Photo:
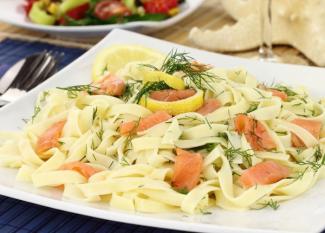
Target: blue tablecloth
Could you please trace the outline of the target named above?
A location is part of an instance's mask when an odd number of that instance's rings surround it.
[[[0,233],[71,233],[75,232],[82,233],[171,233],[175,231],[153,228],[107,221],[56,210],[20,201],[6,197],[0,195]],[[53,45],[46,43],[21,41],[19,40],[5,39],[0,44],[0,77],[12,65],[25,56],[38,52],[47,51],[52,51],[64,54],[58,65],[60,69],[68,64],[85,52],[85,50],[74,48],[69,48]]]

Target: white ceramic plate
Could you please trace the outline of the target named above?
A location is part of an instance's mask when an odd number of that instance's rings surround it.
[[[29,184],[20,183],[15,181],[16,170],[0,168],[0,194],[30,202],[54,208],[99,218],[141,225],[200,232],[227,233],[241,232],[268,233],[318,232],[325,227],[325,181],[318,182],[315,187],[300,197],[282,204],[278,210],[266,209],[257,211],[237,212],[215,209],[211,215],[187,216],[181,213],[165,214],[144,214],[124,212],[110,208],[106,205],[79,203],[63,200],[58,190],[44,189],[35,189]],[[120,30],[114,30],[108,36],[77,60],[67,67],[17,101],[0,109],[0,130],[17,130],[23,126],[23,119],[28,118],[32,115],[34,102],[39,92],[52,87],[85,84],[90,82],[91,64],[96,54],[104,48],[114,44],[137,44],[151,47],[166,53],[174,48],[190,52],[192,56],[201,61],[221,67],[245,67],[260,80],[270,82],[284,82],[294,85],[304,85],[316,96],[324,95],[325,69],[300,66],[265,63],[206,52],[162,41],[134,33]]]
[[[55,35],[59,36],[68,37],[93,37],[102,36],[106,35],[109,31],[116,28],[140,31],[143,32],[150,32],[159,30],[170,26],[175,24],[191,14],[202,4],[204,0],[186,0],[186,4],[182,4],[182,8],[180,14],[163,21],[157,22],[144,21],[140,22],[132,22],[124,24],[103,25],[93,26],[50,26],[35,24],[31,22],[26,18],[25,13],[22,7],[24,0],[0,0],[0,21],[20,27],[32,30],[44,32]]]

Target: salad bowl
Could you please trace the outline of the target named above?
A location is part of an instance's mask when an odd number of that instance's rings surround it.
[[[146,33],[157,31],[171,26],[179,22],[191,14],[200,7],[204,0],[188,0],[181,5],[180,13],[174,16],[169,18],[162,21],[137,21],[120,24],[97,25],[85,26],[58,26],[44,25],[36,24],[30,21],[27,17],[23,6],[24,2],[23,0],[2,0],[0,3],[0,9],[7,9],[6,11],[2,11],[0,15],[0,22],[11,24],[19,27],[31,30],[47,33],[55,36],[64,37],[81,37],[85,38],[94,37],[100,37],[105,35],[113,29],[117,28],[141,32]]]

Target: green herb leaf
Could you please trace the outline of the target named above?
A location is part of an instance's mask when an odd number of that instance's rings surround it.
[[[142,97],[145,96],[147,96],[151,93],[149,92],[161,90],[170,89],[170,88],[164,81],[160,81],[158,82],[149,82],[145,83],[143,87],[140,89],[135,98],[135,103],[139,103]]]
[[[57,89],[63,90],[67,91],[67,94],[69,98],[74,99],[78,97],[79,93],[84,91],[91,95],[92,93],[93,95],[95,91],[99,89],[99,87],[97,87],[90,85],[75,85],[77,86],[63,87],[57,87]]]

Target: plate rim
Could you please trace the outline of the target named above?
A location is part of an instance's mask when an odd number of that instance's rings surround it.
[[[87,206],[88,205],[78,205],[73,202],[68,202],[64,200],[58,200],[40,195],[38,194],[30,193],[14,187],[10,187],[0,184],[0,193],[3,195],[15,198],[21,200],[37,204],[41,204],[39,199],[41,198],[44,206],[93,217],[101,218],[109,220],[128,223],[154,227],[192,231],[202,232],[203,229],[206,232],[219,232],[226,233],[241,232],[246,233],[250,232],[276,233],[292,233],[295,231],[288,231],[253,228],[247,228],[232,227],[206,223],[192,222],[182,222],[177,220],[161,219],[148,216],[143,216],[131,213],[121,213],[117,210],[104,210]],[[150,38],[151,40],[162,41],[162,40],[143,35],[136,33],[118,29],[115,29],[101,41],[69,65],[56,74],[55,76],[58,76],[70,69],[81,61],[95,53],[101,47],[105,46],[111,37],[114,38],[115,35],[121,33],[130,34],[135,34],[142,37]],[[234,57],[226,55],[216,54],[198,49],[187,47],[188,46],[179,45],[179,46],[193,50],[206,55],[208,54],[216,56],[230,58],[235,61],[247,61],[248,63],[252,63],[252,61],[247,59]],[[276,64],[271,65],[290,67],[315,70],[319,71],[319,69],[324,72],[325,68],[311,67],[298,65]],[[110,218],[104,218],[95,214],[90,215],[86,213],[88,212],[90,207],[93,210],[105,213],[106,215],[110,215]],[[46,88],[46,84],[49,80],[33,90],[28,94],[27,98]],[[0,114],[5,112],[7,109],[15,103],[11,103],[0,110]],[[177,46],[177,44],[164,41],[163,42]],[[75,208],[67,209],[69,207],[77,207]],[[79,212],[79,209],[84,210]],[[323,226],[318,228],[323,229]],[[60,207],[56,208],[58,204]],[[261,64],[267,64],[262,62]]]

